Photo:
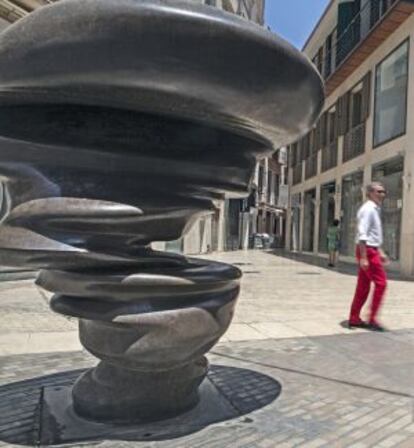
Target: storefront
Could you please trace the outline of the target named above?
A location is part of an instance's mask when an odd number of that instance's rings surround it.
[[[403,180],[404,159],[401,156],[372,167],[372,177],[373,181],[378,181],[383,183],[387,192],[382,208],[382,215],[384,239],[383,247],[386,252],[392,261],[399,261],[400,257],[401,224],[402,214]]]
[[[346,256],[353,256],[355,249],[356,228],[357,226],[356,218],[357,212],[363,201],[363,172],[361,171],[346,175],[342,180],[342,194],[341,209],[340,232],[341,236],[340,253]]]
[[[316,189],[311,189],[313,190],[306,191],[304,195],[304,208],[303,241],[302,250],[308,252],[313,252],[314,245],[313,243],[314,239],[315,221],[315,209]]]
[[[321,253],[327,253],[327,239],[328,227],[331,226],[335,217],[335,182],[331,182],[321,186],[320,195],[320,202],[319,225],[319,236],[318,251]]]
[[[291,230],[290,249],[293,251],[299,251],[300,233],[301,209],[301,194],[300,193],[292,195],[291,206]]]

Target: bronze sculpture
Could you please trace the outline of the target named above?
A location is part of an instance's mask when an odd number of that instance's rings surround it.
[[[79,318],[80,339],[85,348],[102,361],[80,378],[72,389],[76,413],[96,420],[135,421],[160,418],[190,409],[198,400],[198,387],[208,370],[205,353],[217,342],[230,324],[239,290],[240,271],[231,266],[150,250],[150,242],[178,239],[197,217],[213,210],[213,200],[224,198],[224,194],[247,195],[256,158],[269,154],[272,149],[294,140],[311,127],[323,107],[322,81],[309,62],[296,50],[267,31],[240,18],[209,7],[176,0],[66,0],[32,13],[0,35],[0,174],[5,186],[0,233],[0,261],[4,264],[41,269],[36,283],[55,294],[51,302],[52,310]]]

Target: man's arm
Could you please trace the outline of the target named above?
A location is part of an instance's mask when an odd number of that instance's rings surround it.
[[[385,265],[389,264],[389,259],[388,255],[384,252],[382,248],[379,248],[379,251],[380,257],[382,261]]]
[[[362,269],[367,270],[369,266],[367,255],[367,250],[366,245],[368,238],[368,234],[370,219],[370,215],[368,210],[363,210],[358,217],[358,236],[359,240],[358,243],[360,254],[360,260],[359,264]]]

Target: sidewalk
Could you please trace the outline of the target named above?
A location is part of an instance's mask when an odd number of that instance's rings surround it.
[[[208,357],[213,366],[210,378],[232,405],[236,414],[233,418],[197,429],[183,427],[181,436],[163,440],[156,426],[144,437],[142,431],[131,439],[89,441],[85,446],[126,447],[201,447],[270,448],[277,447],[410,448],[414,446],[413,400],[414,344],[414,282],[390,280],[381,322],[393,331],[382,334],[344,328],[341,324],[346,319],[355,284],[355,277],[347,273],[342,273],[260,251],[219,253],[206,257],[235,264],[244,272],[241,294],[233,325]],[[52,313],[48,308],[46,295],[38,290],[31,281],[0,283],[0,446],[34,446],[40,429],[35,424],[41,388],[47,385],[71,384],[79,374],[79,370],[94,365],[96,360],[83,351],[78,341],[76,321]]]
[[[312,253],[294,252],[283,249],[273,249],[269,252],[278,256],[324,268],[326,268],[328,263],[328,256],[316,255]],[[345,257],[340,256],[336,266],[333,270],[340,273],[351,275],[355,275],[357,263],[354,257]],[[389,279],[396,280],[413,281],[414,277],[402,274],[395,266],[391,265],[387,267],[387,275]]]

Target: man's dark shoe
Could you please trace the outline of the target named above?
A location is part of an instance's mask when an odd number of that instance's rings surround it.
[[[377,323],[370,323],[367,328],[372,331],[383,332],[389,331],[383,326]]]
[[[348,325],[350,329],[353,328],[358,328],[369,329],[370,327],[371,326],[367,323],[361,320],[362,321],[357,322],[353,322],[349,321]]]

